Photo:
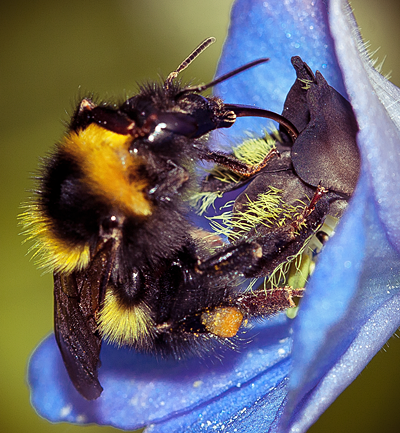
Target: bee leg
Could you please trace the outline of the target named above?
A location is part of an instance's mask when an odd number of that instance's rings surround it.
[[[243,242],[236,245],[229,246],[216,254],[205,260],[200,262],[196,265],[196,272],[210,276],[222,276],[230,274],[233,272],[244,273],[251,270],[257,263],[262,256],[262,250],[260,246],[257,242]]]
[[[242,242],[242,243],[224,248],[220,252],[205,260],[199,260],[195,266],[195,271],[190,278],[186,278],[181,290],[185,297],[177,296],[178,301],[171,310],[171,315],[164,321],[157,325],[157,331],[163,333],[175,332],[184,334],[199,335],[209,334],[224,339],[234,337],[237,333],[244,320],[253,317],[260,317],[272,315],[294,306],[293,297],[302,295],[302,289],[293,290],[289,287],[278,288],[273,291],[268,291],[263,288],[244,293],[235,291],[234,285],[239,282],[238,276],[251,271],[253,266],[258,268],[258,262],[262,256],[261,247],[255,242]],[[180,309],[183,313],[178,314]]]
[[[271,159],[275,156],[279,156],[279,152],[276,148],[272,148],[260,163],[254,165],[250,165],[239,160],[233,156],[222,152],[210,151],[202,155],[201,158],[205,160],[214,162],[218,165],[226,168],[233,172],[241,175],[246,177],[250,177],[257,173],[266,166]]]
[[[229,299],[227,304],[203,311],[200,318],[202,324],[207,332],[222,338],[229,338],[234,337],[237,333],[244,320],[255,317],[268,317],[296,306],[292,297],[302,297],[305,289],[293,289],[290,287],[282,287],[271,290],[266,290],[263,288],[252,291],[238,293],[233,299]]]
[[[319,184],[308,206],[305,207],[303,211],[296,220],[292,223],[292,228],[293,226],[294,230],[298,230],[301,224],[306,222],[307,219],[314,210],[316,205],[321,198],[329,191],[321,185]]]
[[[258,317],[269,316],[296,306],[293,300],[293,297],[302,297],[304,293],[304,289],[302,288],[294,289],[288,286],[267,290],[263,287],[255,290],[239,293],[235,301],[236,307],[243,313],[245,317]]]

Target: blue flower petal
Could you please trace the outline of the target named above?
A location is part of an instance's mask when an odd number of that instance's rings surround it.
[[[393,324],[392,318],[400,316],[400,297],[397,293],[380,306],[380,308],[370,315],[367,321],[359,331],[357,337],[351,344],[343,355],[339,358],[334,366],[325,376],[321,381],[307,396],[306,406],[297,408],[296,415],[293,420],[290,430],[284,430],[282,431],[301,432],[305,432],[329,406],[336,398],[356,377],[371,359],[371,357],[381,349],[383,341],[397,329]]]
[[[366,177],[360,180],[359,187],[352,201],[349,211],[343,219],[338,231],[329,243],[307,288],[308,292],[301,309],[294,331],[293,361],[289,387],[288,401],[282,426],[283,431],[289,431],[288,424],[292,426],[293,431],[305,431],[327,407],[356,377],[397,328],[400,323],[399,315],[388,316],[387,306],[395,299],[399,302],[400,272],[400,257],[396,250],[388,243],[384,229],[379,219]],[[378,322],[378,316],[385,319]],[[321,399],[321,389],[325,396]],[[351,243],[345,241],[351,238]]]
[[[398,246],[398,212],[396,208],[399,202],[400,142],[399,131],[390,119],[375,93],[379,87],[378,83],[385,83],[384,77],[378,79],[370,64],[359,56],[356,41],[351,38],[358,33],[345,2],[332,1],[330,19],[339,59],[347,85],[347,90],[358,120],[360,130],[358,141],[363,161],[361,177],[354,197],[336,235],[326,247],[315,274],[310,282],[295,331],[293,366],[289,389],[288,403],[282,425],[285,431],[290,424],[293,431],[305,431],[337,396],[350,384],[400,324],[399,313],[393,314],[399,301],[400,275],[400,254],[392,246]],[[372,74],[374,78],[375,86],[367,78]],[[296,406],[296,416],[291,413]],[[333,310],[333,314],[327,302],[331,304]],[[329,269],[335,272],[329,276]]]
[[[185,414],[194,410],[219,395],[239,390],[243,384],[247,384],[266,372],[278,369],[279,374],[276,380],[260,386],[268,389],[279,383],[288,374],[288,362],[292,341],[289,337],[291,321],[284,316],[280,315],[250,329],[244,334],[238,344],[246,349],[239,352],[225,352],[223,363],[213,358],[209,360],[190,359],[186,361],[158,360],[154,357],[143,355],[127,349],[118,349],[104,344],[101,354],[102,365],[99,371],[99,379],[105,389],[100,398],[94,401],[85,401],[74,388],[68,377],[53,336],[48,337],[36,350],[32,356],[29,369],[29,381],[32,391],[31,402],[40,415],[52,421],[65,421],[75,423],[90,423],[109,424],[125,429],[134,429],[169,418],[171,414]]]
[[[249,383],[244,384],[240,387],[234,388],[210,401],[205,405],[195,409],[183,416],[175,417],[161,424],[149,426],[144,432],[148,433],[183,432],[189,431],[193,433],[208,431],[218,432],[223,431],[247,432],[254,431],[263,431],[276,425],[277,417],[282,411],[287,391],[287,374],[290,364],[289,358],[267,369]]]
[[[350,99],[360,127],[359,143],[365,167],[371,178],[376,204],[380,218],[388,233],[389,241],[400,251],[400,227],[398,223],[400,219],[400,106],[399,102],[400,90],[391,84],[373,69],[365,53],[361,57],[358,53],[360,48],[364,52],[352,17],[346,14],[347,6],[346,2],[336,0],[331,2],[331,25],[332,33],[336,40],[337,51]]]

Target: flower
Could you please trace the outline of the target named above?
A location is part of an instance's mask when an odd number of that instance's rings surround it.
[[[238,0],[234,5],[230,32],[219,67],[218,75],[254,59],[268,55],[272,59],[267,66],[252,69],[220,85],[217,92],[227,102],[251,104],[279,112],[294,78],[290,58],[297,54],[315,71],[319,68],[330,85],[351,101],[359,125],[358,142],[362,158],[361,175],[354,195],[335,235],[326,246],[308,286],[298,317],[293,322],[280,314],[249,331],[245,350],[228,355],[223,363],[192,359],[186,362],[158,361],[151,357],[105,345],[101,353],[102,365],[99,375],[104,388],[103,395],[96,401],[86,402],[70,383],[53,336],[48,337],[31,357],[28,379],[32,390],[32,402],[38,413],[51,421],[62,421],[107,424],[129,430],[148,425],[148,432],[214,431],[235,432],[266,431],[306,431],[344,388],[350,384],[400,324],[400,229],[398,223],[400,216],[400,117],[399,112],[400,90],[377,73],[368,61],[353,18],[345,0],[288,0],[284,1]],[[243,128],[259,133],[265,126],[265,120],[244,118],[224,134],[232,140],[243,135]]]

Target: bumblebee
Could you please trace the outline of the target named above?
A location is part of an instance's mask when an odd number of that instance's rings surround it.
[[[202,97],[201,92],[238,73],[267,61],[262,59],[250,63],[203,86],[185,87],[177,79],[178,74],[192,62],[214,39],[209,37],[162,83],[151,83],[142,87],[138,93],[118,106],[94,102],[86,97],[79,103],[65,135],[43,165],[35,197],[22,218],[29,237],[36,240],[34,247],[42,258],[42,265],[54,273],[54,317],[55,335],[65,366],[74,385],[84,398],[91,400],[99,397],[102,391],[98,378],[100,348],[103,340],[163,356],[171,355],[179,358],[188,354],[201,354],[221,345],[228,345],[244,321],[252,317],[269,315],[293,306],[292,296],[301,296],[303,291],[284,287],[267,292],[263,289],[244,292],[238,289],[242,277],[265,275],[272,259],[273,266],[284,259],[319,226],[327,212],[327,203],[323,198],[325,191],[322,187],[312,188],[314,196],[287,224],[259,236],[243,236],[226,246],[220,238],[194,226],[189,219],[189,198],[198,185],[195,169],[198,161],[209,161],[248,180],[262,173],[270,160],[278,160],[277,149],[271,149],[257,164],[249,164],[232,155],[212,150],[207,139],[212,130],[231,127],[240,116],[258,116],[271,118],[280,122],[291,142],[295,141],[300,132],[286,117],[262,109],[226,104],[219,97]],[[212,175],[207,188],[214,188]]]

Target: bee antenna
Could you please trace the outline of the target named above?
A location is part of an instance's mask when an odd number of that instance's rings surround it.
[[[206,39],[191,52],[185,59],[177,68],[176,70],[170,73],[165,81],[164,86],[167,88],[169,88],[173,80],[195,60],[203,51],[216,41],[216,38],[210,37]]]
[[[263,58],[256,60],[246,64],[234,70],[229,72],[214,80],[206,84],[198,86],[187,87],[181,90],[176,97],[177,98],[181,97],[183,94],[191,92],[200,93],[207,89],[216,85],[244,71],[258,65],[269,61],[269,58]]]

